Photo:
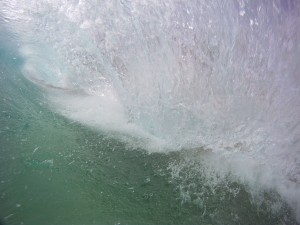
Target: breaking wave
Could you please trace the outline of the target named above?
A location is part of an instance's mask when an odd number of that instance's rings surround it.
[[[298,1],[248,1],[244,0],[220,1],[155,1],[125,0],[101,1],[9,0],[0,2],[1,26],[13,34],[15,45],[24,61],[23,68],[23,75],[41,88],[48,97],[51,109],[60,113],[68,118],[116,135],[150,151],[167,151],[202,148],[210,151],[217,156],[209,161],[222,171],[230,171],[239,178],[253,185],[257,182],[264,187],[276,189],[296,211],[299,220],[300,210],[300,72],[300,5]]]

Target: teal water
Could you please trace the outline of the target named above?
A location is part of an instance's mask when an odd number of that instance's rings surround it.
[[[20,71],[22,59],[4,46],[0,52],[0,97],[0,217],[4,225],[24,224],[33,225],[50,225],[135,224],[271,224],[297,224],[294,213],[274,190],[262,190],[255,195],[245,183],[231,179],[231,174],[220,174],[209,167],[204,161],[210,153],[202,149],[184,150],[179,152],[157,153],[149,153],[145,150],[133,147],[109,135],[67,119],[49,109],[47,100],[42,91],[23,77]]]

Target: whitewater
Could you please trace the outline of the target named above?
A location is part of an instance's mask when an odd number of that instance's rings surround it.
[[[0,142],[1,157],[0,190],[2,194],[0,219],[6,224],[236,224],[253,224],[250,218],[254,218],[255,224],[298,224],[300,220],[300,17],[300,2],[296,0],[249,1],[245,0],[218,1],[142,0],[83,1],[79,0],[1,0],[0,5],[1,101]],[[22,204],[9,200],[7,190],[14,196],[21,187],[35,186],[39,182],[36,192],[41,192],[38,202],[45,198],[48,202],[47,214],[53,206],[42,190],[55,188],[54,196],[67,188],[63,182],[66,178],[72,180],[70,199],[64,201],[64,196],[59,197],[63,203],[69,200],[69,215],[46,221],[45,211],[37,218],[25,208],[22,213],[22,205],[30,205],[31,194],[26,197]],[[108,213],[101,214],[91,206],[92,194],[102,196],[110,187],[114,187],[106,201],[125,203],[116,212],[112,206]],[[94,218],[88,222],[76,221],[76,213],[72,213],[71,198],[83,190],[85,194],[81,200],[85,213],[83,218]],[[98,196],[93,204],[95,209],[104,209],[107,205]],[[41,184],[47,178],[57,176],[56,182],[47,188]],[[157,220],[151,220],[147,212],[150,208],[153,215],[160,215]],[[140,191],[141,203],[130,195]],[[87,188],[80,180],[84,178],[84,173],[88,174]],[[131,171],[133,178],[124,176],[123,171]],[[140,216],[131,213],[140,208]],[[135,186],[142,179],[141,190]],[[113,182],[112,177],[119,177],[118,183]],[[19,210],[11,212],[11,204]],[[118,213],[126,207],[127,213]],[[158,196],[169,196],[161,200]],[[162,189],[160,183],[167,183]],[[165,216],[162,212],[173,216]],[[103,188],[98,187],[102,182]]]

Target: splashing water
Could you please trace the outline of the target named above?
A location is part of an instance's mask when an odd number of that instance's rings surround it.
[[[177,170],[183,170],[197,163],[201,156],[196,149],[204,149],[214,156],[204,157],[220,174],[232,173],[233,177],[253,187],[257,185],[269,189],[274,189],[291,205],[300,221],[300,63],[300,4],[297,0],[250,1],[244,0],[218,1],[146,1],[130,0],[96,1],[13,0],[0,2],[0,20],[3,26],[12,33],[19,53],[24,61],[22,68],[23,75],[38,86],[48,96],[50,109],[70,119],[103,131],[126,141],[132,146],[138,146],[153,152],[166,152],[184,149],[185,162],[180,164],[170,164],[169,168],[175,176]],[[199,176],[199,170],[194,176]]]

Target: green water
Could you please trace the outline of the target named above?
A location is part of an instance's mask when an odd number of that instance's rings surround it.
[[[19,70],[23,62],[14,55],[1,50],[0,73],[1,78],[0,98],[0,217],[5,225],[21,224],[36,225],[123,224],[296,224],[293,213],[275,192],[270,191],[262,194],[262,198],[260,202],[253,198],[245,185],[225,179],[212,186],[211,181],[200,161],[192,164],[186,157],[196,158],[206,154],[200,150],[188,151],[165,153],[148,153],[142,149],[134,149],[108,135],[68,120],[50,110],[46,97],[40,90],[23,78]],[[280,210],[275,210],[276,203],[280,205]]]

